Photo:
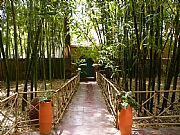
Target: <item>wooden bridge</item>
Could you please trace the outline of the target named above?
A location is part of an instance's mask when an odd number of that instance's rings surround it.
[[[117,112],[116,110],[117,102],[115,97],[117,93],[121,91],[121,89],[117,89],[112,83],[101,74],[97,73],[97,82],[92,81],[80,82],[80,78],[79,74],[72,78],[63,86],[57,90],[53,90],[47,91],[53,94],[52,101],[53,99],[53,129],[52,134],[57,135],[119,135],[119,130],[116,128],[117,124]],[[18,92],[20,93],[16,93],[10,97],[0,101],[0,114],[1,118],[0,123],[0,134],[7,135],[12,134],[35,135],[39,134],[38,130],[31,125],[32,120],[24,116],[28,116],[28,113],[17,109],[23,99],[23,92]],[[180,131],[180,128],[177,127],[180,123],[175,121],[170,122],[166,123],[161,122],[161,119],[165,118],[168,119],[180,119],[180,114],[172,115],[170,116],[165,113],[169,108],[167,107],[164,112],[154,114],[146,113],[150,115],[138,117],[138,111],[134,113],[134,127],[132,131],[132,135],[179,135]],[[148,127],[151,125],[173,125],[173,127],[167,128],[160,128],[156,129],[150,128],[138,128],[138,125],[142,126],[143,123],[144,127]],[[156,94],[152,94],[152,96],[142,103],[141,106],[145,104],[149,99],[156,98]],[[32,106],[28,100],[26,100],[28,106]],[[39,95],[45,91],[38,91]],[[32,94],[31,92],[27,92],[28,95]],[[145,111],[149,111],[142,107]],[[9,105],[7,108],[7,103]]]

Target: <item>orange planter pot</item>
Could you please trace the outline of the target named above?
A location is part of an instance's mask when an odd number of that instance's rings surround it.
[[[50,100],[49,101],[41,102],[40,101],[39,110],[39,117],[40,133],[43,134],[49,134],[51,132],[52,126],[52,104]]]
[[[119,123],[120,135],[130,135],[133,133],[131,132],[132,126],[132,116],[133,118],[132,113],[132,107],[128,106],[128,108],[126,109],[122,109],[119,113]]]

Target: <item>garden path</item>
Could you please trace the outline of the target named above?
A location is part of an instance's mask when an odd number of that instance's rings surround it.
[[[100,89],[97,85],[96,82],[92,82],[88,81],[90,82],[82,82],[80,83],[80,87],[79,89],[74,96],[70,105],[68,111],[65,115],[59,128],[62,133],[62,135],[115,135],[119,135],[117,130],[113,124],[113,119],[109,112],[108,111],[104,100]]]

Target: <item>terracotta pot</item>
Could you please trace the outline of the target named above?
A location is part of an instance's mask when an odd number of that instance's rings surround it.
[[[126,109],[122,109],[119,113],[119,123],[120,135],[130,135],[133,133],[131,132],[132,126],[132,116],[133,118],[132,113],[132,107],[128,106],[128,108]]]
[[[46,100],[48,101],[40,102],[39,109],[39,117],[40,133],[43,134],[49,134],[51,132],[52,126],[52,104],[50,100]]]

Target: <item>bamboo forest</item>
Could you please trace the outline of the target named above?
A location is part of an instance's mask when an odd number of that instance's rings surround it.
[[[76,111],[83,104],[84,109],[89,109],[94,115],[89,116],[83,113],[78,113],[78,117],[82,116],[88,119],[95,117],[94,123],[98,123],[96,120],[102,116],[102,112],[92,111],[90,107],[97,107],[96,101],[105,104],[108,115],[112,117],[111,127],[122,135],[179,135],[180,133],[180,0],[0,0],[0,135],[37,135],[33,132],[40,134],[75,135],[74,126],[68,128],[60,129],[61,124],[69,121],[73,113],[71,106],[76,105]],[[131,112],[131,124],[130,129],[123,127],[121,120],[124,116],[124,121],[128,121],[121,112],[126,110],[130,107]],[[89,132],[97,127],[93,127],[89,130],[81,127],[82,135],[99,135],[114,134],[104,130],[96,132]],[[161,128],[168,129],[173,127],[178,131],[172,133],[166,134],[160,131]],[[50,112],[45,112],[49,109],[42,109],[45,103],[50,103]],[[149,134],[142,130],[149,128],[158,132]],[[81,92],[88,95],[77,95]],[[108,118],[103,118],[107,120],[104,124],[108,123]],[[68,113],[70,113],[70,118],[67,117]],[[81,135],[80,130],[76,131]],[[81,123],[78,118],[77,123]]]

